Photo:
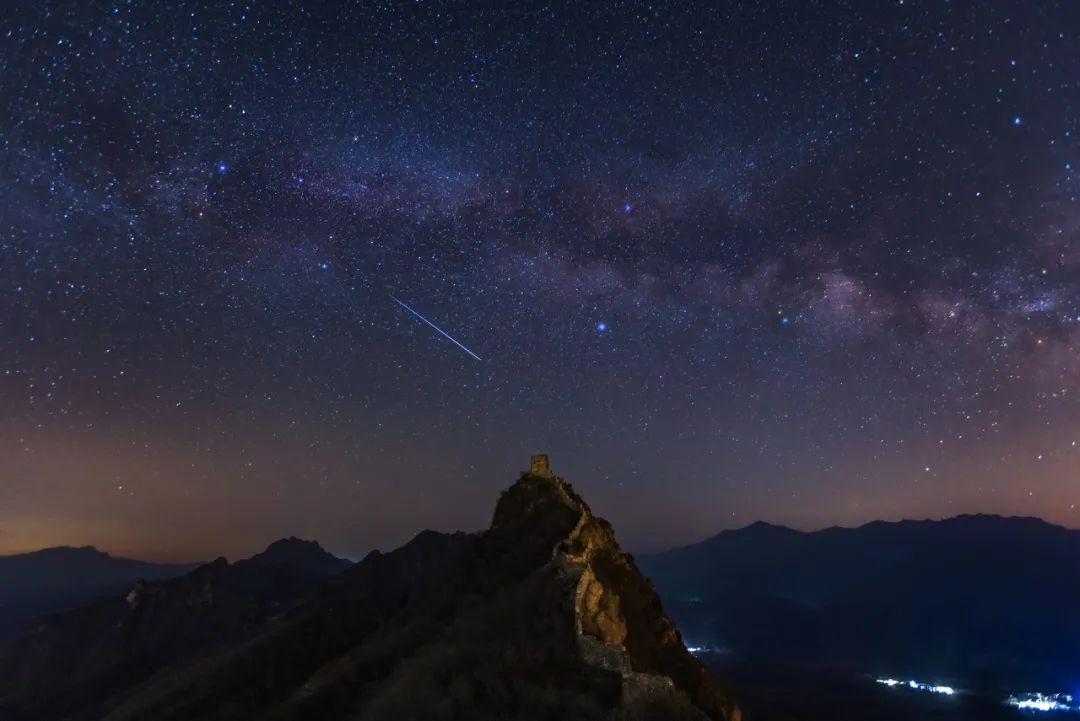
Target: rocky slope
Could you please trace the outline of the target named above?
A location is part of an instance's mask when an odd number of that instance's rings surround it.
[[[499,498],[490,529],[474,535],[425,532],[394,553],[373,553],[351,569],[322,583],[313,595],[250,638],[171,665],[144,683],[118,691],[95,715],[68,714],[66,718],[106,718],[112,721],[324,720],[328,718],[373,721],[405,719],[573,719],[605,721],[739,719],[741,714],[727,693],[686,650],[676,629],[664,614],[654,589],[620,550],[609,524],[595,516],[568,484],[554,476],[525,474]]]
[[[739,718],[739,712],[728,694],[714,682],[703,666],[687,651],[674,624],[665,616],[655,589],[638,571],[631,557],[621,552],[610,523],[594,516],[588,506],[563,479],[525,475],[501,500],[492,529],[496,529],[506,522],[540,500],[550,496],[576,513],[575,525],[553,548],[552,564],[574,584],[574,624],[579,653],[588,664],[617,672],[621,678],[622,696],[618,718]]]
[[[271,545],[266,551],[232,565],[222,557],[174,580],[134,582],[122,593],[64,614],[43,617],[29,624],[24,631],[0,647],[0,718],[5,720],[61,718],[77,710],[85,718],[94,718],[94,710],[112,696],[177,661],[203,654],[215,648],[252,637],[310,593],[317,581],[353,565],[328,553],[316,543],[287,538]]]

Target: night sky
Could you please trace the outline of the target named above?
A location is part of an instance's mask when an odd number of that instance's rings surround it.
[[[491,3],[76,2],[13,0],[0,18],[0,553],[66,543],[161,559],[246,554],[285,534],[315,538],[344,556],[397,545],[424,527],[471,530],[487,525],[496,496],[542,450],[634,551],[657,549],[762,519],[803,528],[972,512],[1023,514],[1080,527],[1080,5],[1046,2]]]

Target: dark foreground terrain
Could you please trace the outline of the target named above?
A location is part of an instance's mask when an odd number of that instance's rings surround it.
[[[37,621],[0,651],[0,717],[5,721],[127,721],[339,719],[730,719],[740,717],[734,699],[686,649],[651,585],[619,547],[609,524],[596,516],[562,479],[525,474],[499,498],[490,529],[475,535],[424,532],[396,552],[371,554],[355,565],[335,559],[313,544],[288,540],[247,561],[229,564],[222,558],[175,580],[137,584],[126,593],[73,612]]]
[[[621,552],[612,531],[561,478],[526,473],[499,498],[489,530],[476,534],[423,532],[395,552],[373,552],[356,564],[334,557],[313,542],[287,538],[236,564],[220,559],[191,570],[114,559],[87,548],[17,557],[23,590],[47,589],[63,598],[65,573],[72,574],[67,603],[92,588],[105,597],[77,609],[36,618],[0,644],[0,721],[42,721],[416,719],[751,719],[769,721],[1005,721],[1041,716],[1076,719],[1070,712],[1021,711],[1004,703],[1018,692],[1071,693],[1080,669],[1080,534],[1032,519],[964,516],[939,522],[874,523],[860,528],[804,533],[761,523],[681,549],[635,560]],[[913,679],[956,690],[948,693],[908,687]],[[694,653],[660,605],[661,596]],[[638,568],[656,580],[659,594]]]

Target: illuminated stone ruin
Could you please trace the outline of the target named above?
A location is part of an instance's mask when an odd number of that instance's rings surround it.
[[[533,454],[530,459],[530,474],[543,477],[552,477],[552,473],[550,469],[549,460],[547,454]]]

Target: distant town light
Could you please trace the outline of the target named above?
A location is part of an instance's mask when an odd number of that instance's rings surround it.
[[[915,680],[911,680],[903,681],[891,678],[878,678],[875,682],[891,687],[903,685],[911,689],[916,690],[951,696],[956,694],[957,690],[950,686],[929,684]]]
[[[1066,712],[1080,712],[1080,706],[1072,695],[1063,693],[1051,694],[1046,694],[1039,692],[1033,692],[1009,696],[1003,703],[1021,710],[1047,712],[1055,711]],[[953,696],[962,692],[951,686],[929,684],[915,680],[903,680],[892,678],[876,678],[876,683],[893,688],[900,687],[949,696]]]
[[[1053,711],[1080,711],[1080,706],[1075,705],[1073,697],[1068,694],[1045,694],[1037,692],[1010,696],[1005,703],[1021,710],[1028,710],[1048,712]]]

